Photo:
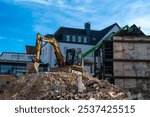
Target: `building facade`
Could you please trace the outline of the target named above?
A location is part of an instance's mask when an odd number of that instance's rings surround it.
[[[105,38],[113,32],[117,32],[120,28],[116,23],[103,29],[104,30],[91,30],[91,27],[89,22],[84,24],[84,29],[71,28],[67,27],[60,27],[54,34],[55,39],[58,41],[59,47],[64,57],[66,56],[66,50],[70,48],[81,49],[82,53],[84,53],[88,50],[93,47],[101,40]],[[41,61],[44,63],[49,63],[49,68],[57,67],[56,66],[57,62],[54,51],[53,47],[54,46],[48,43],[45,43],[42,48]],[[92,52],[84,58],[84,69],[90,73],[94,73],[94,52]],[[97,58],[101,57],[99,56],[97,56]],[[96,62],[98,63],[98,59],[97,60]]]
[[[27,64],[30,62],[32,62],[32,59],[35,55],[35,47],[31,46],[26,46],[26,50],[25,52],[27,53],[23,53],[7,52],[3,52],[0,56],[0,77],[4,76],[5,77],[4,75],[22,75],[27,73],[28,72],[27,69]],[[48,64],[41,63],[40,66],[39,70],[40,72],[47,71]]]
[[[0,56],[0,60],[4,60],[13,61],[32,61],[32,59],[34,56],[34,54],[21,53],[9,52],[3,52]]]
[[[133,29],[132,32],[129,33],[125,31],[120,32],[118,35],[114,36],[113,41],[113,51],[114,55],[113,60],[113,71],[114,73],[113,77],[115,81],[115,84],[121,87],[128,88],[135,88],[136,86],[139,82],[144,82],[142,83],[149,81],[150,77],[150,36],[146,36],[136,25],[134,25],[130,27]]]

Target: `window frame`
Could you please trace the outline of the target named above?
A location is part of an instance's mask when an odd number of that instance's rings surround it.
[[[78,43],[82,43],[82,36],[78,36]]]

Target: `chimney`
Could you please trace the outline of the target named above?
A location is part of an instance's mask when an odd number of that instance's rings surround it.
[[[86,35],[90,35],[90,22],[86,22],[85,25],[85,27]]]

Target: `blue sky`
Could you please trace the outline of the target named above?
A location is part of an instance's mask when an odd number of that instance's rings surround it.
[[[136,24],[136,25],[141,27],[141,28],[146,34],[150,35],[150,1],[148,0],[0,0],[0,52],[24,52],[24,45],[35,45],[35,41],[36,33],[39,32],[43,34],[51,33],[52,34],[61,26],[79,28],[83,28],[85,22],[91,22],[91,29],[99,30],[104,28],[114,23],[118,23],[120,26]]]

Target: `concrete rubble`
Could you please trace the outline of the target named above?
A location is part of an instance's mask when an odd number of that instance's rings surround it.
[[[140,95],[141,94],[143,99],[150,99],[150,81],[148,80],[138,80],[137,84],[136,82],[136,87],[131,89],[128,89],[132,95],[138,95],[136,94]]]
[[[13,80],[7,87],[8,88],[1,93],[0,94],[0,99],[19,100],[88,100],[92,99],[99,100],[113,100],[117,99],[118,100],[126,98],[127,96],[126,92],[120,88],[112,84],[111,84],[104,80],[99,80],[91,76],[86,72],[83,73],[82,81],[84,86],[83,88],[84,88],[82,92],[78,92],[78,83],[77,85],[78,79],[78,75],[74,73],[60,72],[45,72],[43,73],[38,73],[20,76]]]
[[[4,93],[4,92],[8,87],[11,81],[15,79],[15,76],[7,75],[0,75],[0,94]]]

